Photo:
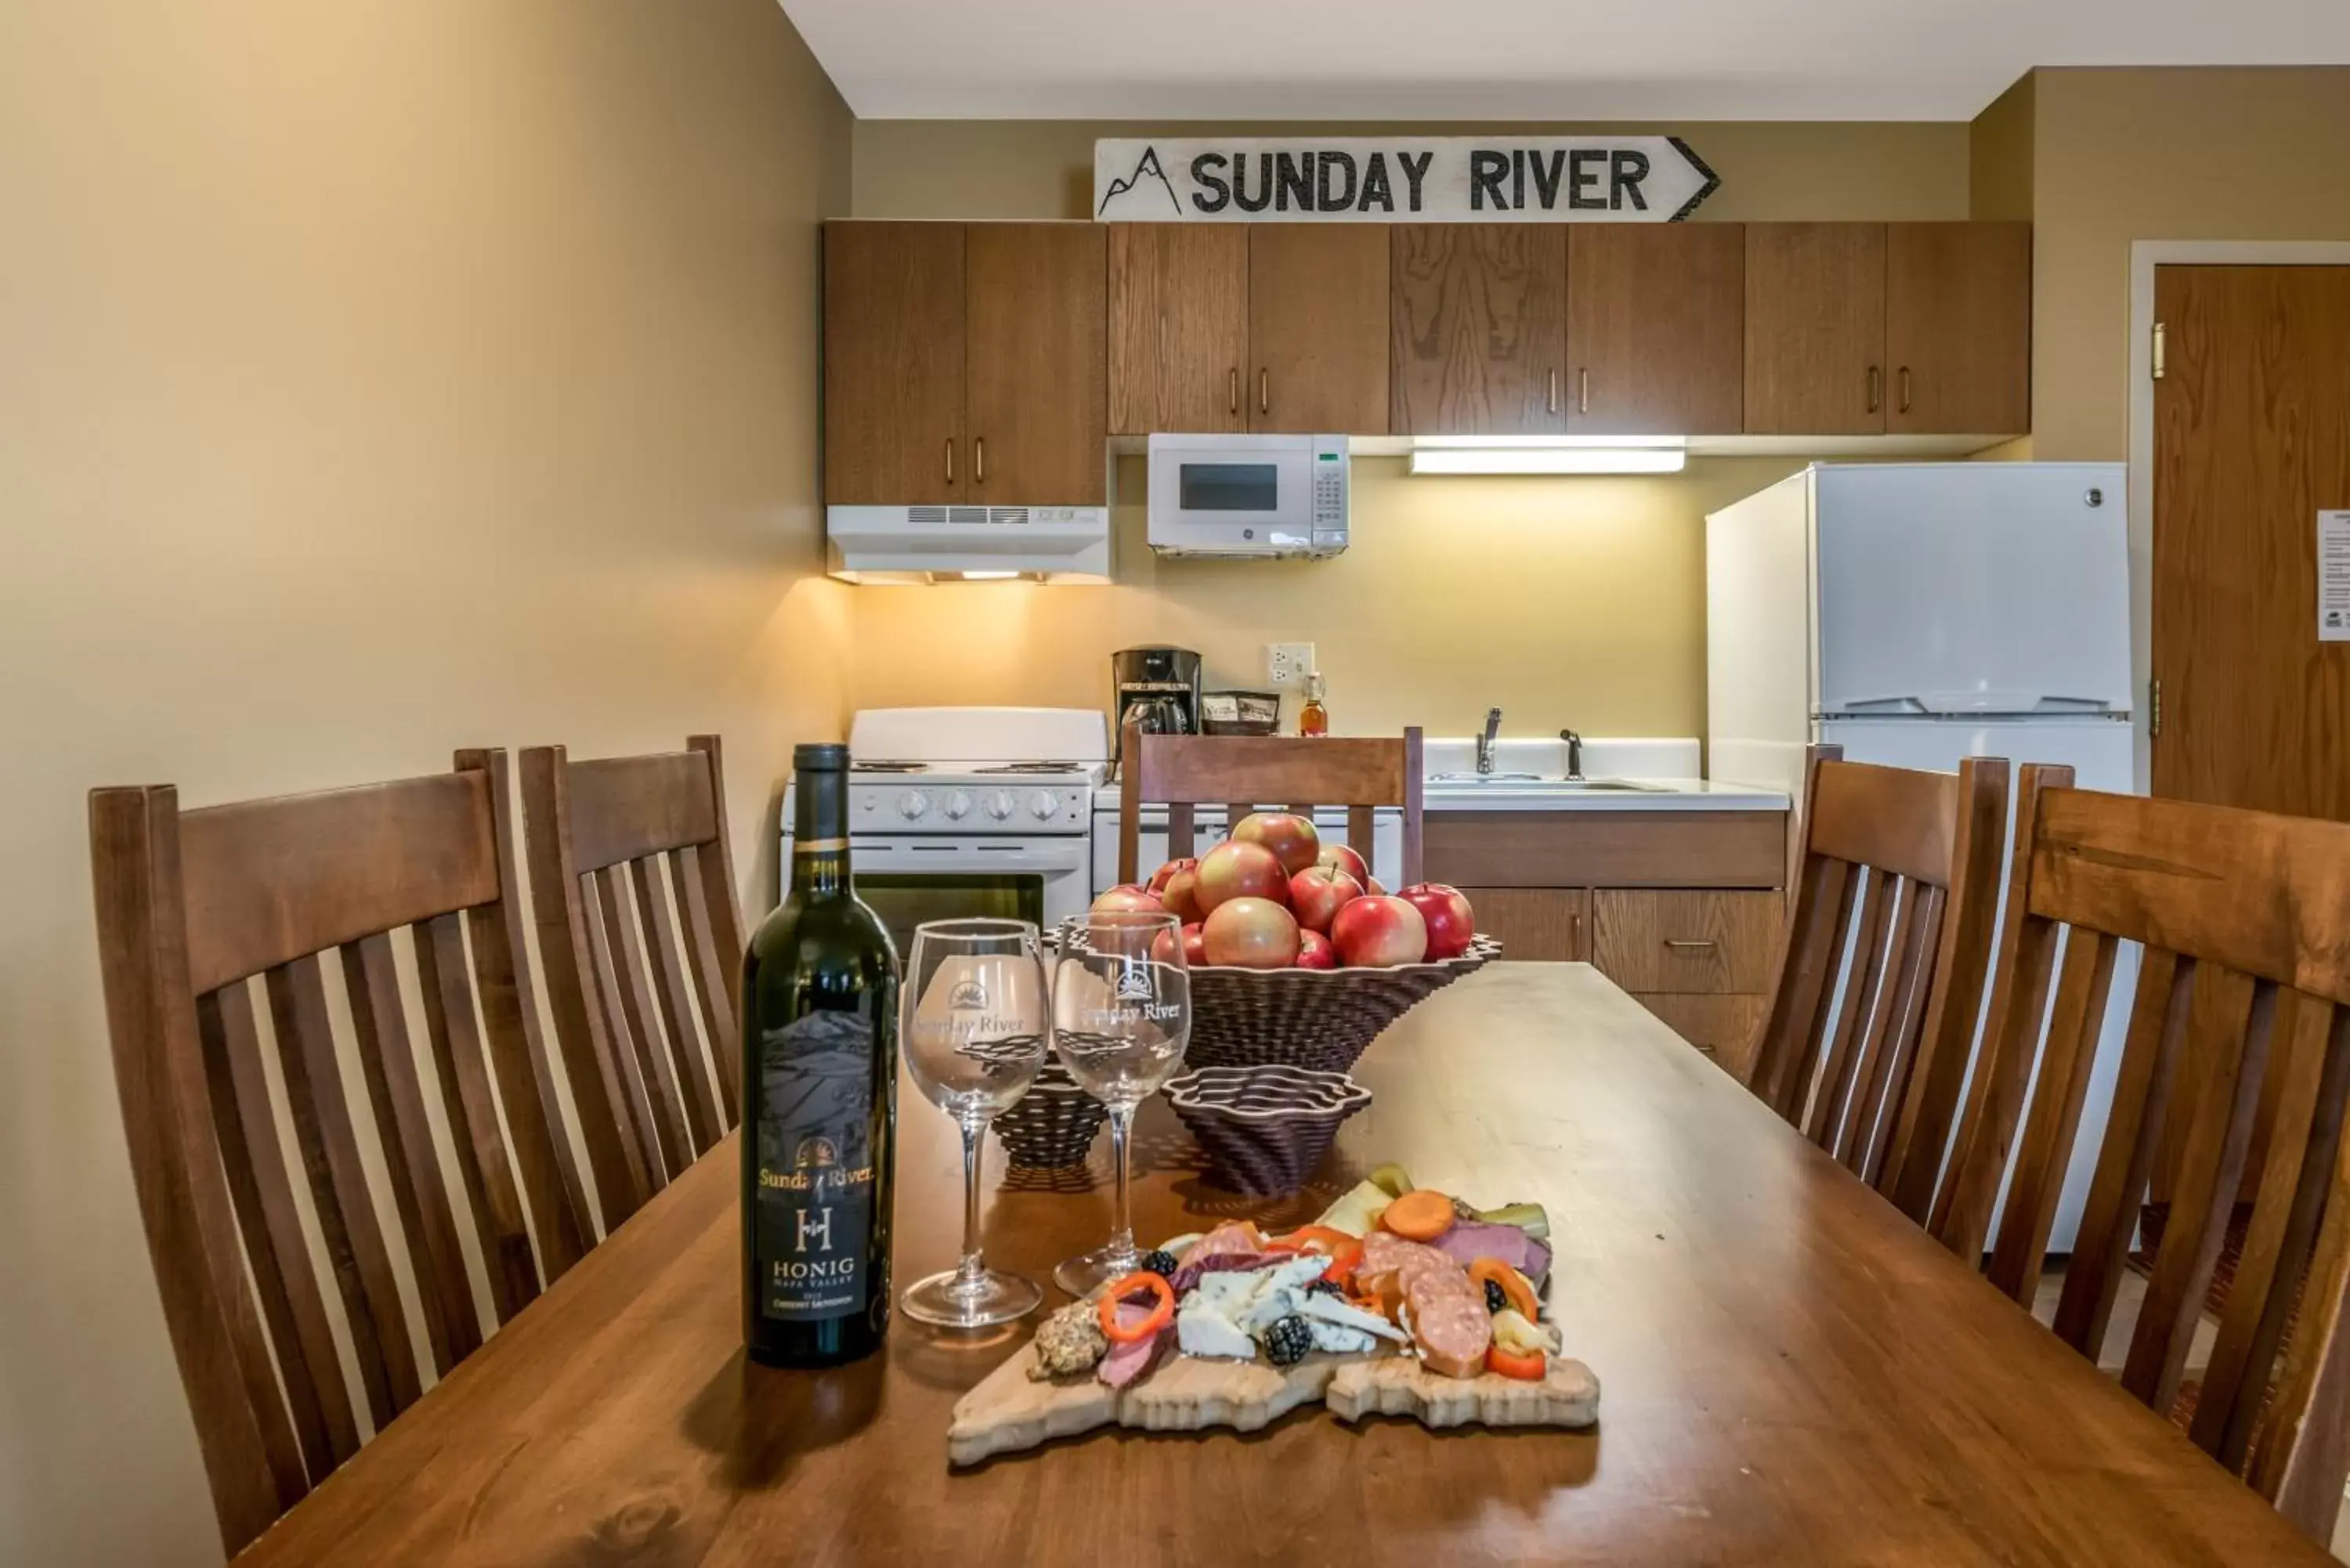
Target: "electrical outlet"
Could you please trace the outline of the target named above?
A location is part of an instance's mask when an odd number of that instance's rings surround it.
[[[1304,687],[1305,675],[1315,668],[1313,643],[1278,643],[1265,645],[1267,683],[1277,690],[1295,690]]]

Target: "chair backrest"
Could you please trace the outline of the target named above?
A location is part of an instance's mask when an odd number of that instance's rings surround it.
[[[508,1319],[584,1252],[587,1213],[530,992],[503,752],[472,751],[447,774],[182,812],[172,785],[94,790],[90,808],[96,912],[117,1083],[150,1251],[229,1551],[242,1547],[359,1447],[355,1398],[376,1431],[419,1397],[424,1380],[392,1259],[405,1251],[432,1369],[445,1375],[485,1334],[468,1254],[479,1256],[491,1324]],[[397,1231],[382,1227],[361,1148],[377,1147]],[[322,1290],[295,1188],[302,1180],[333,1280]],[[347,1386],[331,1320],[339,1315],[359,1382]],[[399,949],[411,942],[417,1008],[405,998]],[[271,1076],[283,1087],[289,1139],[272,1104]],[[338,1001],[347,1002],[349,1051],[337,1041]],[[456,1168],[463,1201],[451,1201],[443,1165]]]
[[[1753,1056],[1751,1086],[1768,1105],[1922,1224],[1931,1209],[1970,1061],[1989,962],[2006,821],[2008,766],[2002,758],[1967,758],[1954,774],[1842,762],[1839,748],[1820,746],[1808,758],[1802,813],[1803,844],[1775,989]]]
[[[1133,882],[1149,870],[1138,866],[1140,810],[1145,804],[1168,805],[1168,858],[1188,858],[1196,846],[1194,807],[1203,804],[1225,806],[1228,827],[1264,805],[1309,815],[1315,807],[1347,807],[1348,844],[1363,856],[1373,875],[1399,877],[1393,887],[1409,886],[1420,881],[1423,825],[1422,730],[1408,727],[1399,738],[1175,736],[1143,733],[1139,725],[1128,725],[1122,739],[1119,881]],[[1374,808],[1402,807],[1401,866],[1389,867],[1377,864],[1373,845]]]
[[[2103,1343],[2159,1144],[2178,1150],[2177,1183],[2122,1374],[2125,1389],[2160,1412],[2172,1407],[2231,1214],[2242,1191],[2257,1124],[2265,1124],[2267,1153],[2255,1172],[2252,1217],[2193,1415],[2190,1437],[2238,1471],[2256,1446],[2253,1483],[2321,1542],[2330,1531],[2350,1461],[2350,1413],[2342,1401],[2340,1313],[2350,1270],[2350,1175],[2340,1134],[2350,1085],[2350,825],[2072,789],[2069,768],[2023,768],[2015,853],[1994,993],[1992,1031],[1959,1140],[1960,1172],[1935,1216],[1936,1230],[1964,1257],[1980,1257],[2020,1114],[2030,1100],[1989,1265],[1991,1281],[2022,1303],[2033,1301],[2108,1006],[2129,1009],[2116,1088],[2054,1324],[2058,1335],[2094,1358]],[[2126,940],[2144,949],[2134,997],[2113,995],[2116,950]],[[2273,1374],[2299,1300],[2281,1387]]]
[[[562,746],[529,748],[521,756],[535,919],[555,1023],[607,1229],[616,1226],[724,1135],[739,1120],[740,1002],[743,938],[735,901],[719,737],[702,734],[681,752],[571,762]]]

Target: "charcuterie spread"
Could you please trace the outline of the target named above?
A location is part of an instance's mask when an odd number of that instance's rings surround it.
[[[1111,1424],[1153,1430],[1256,1429],[1305,1403],[1324,1402],[1344,1420],[1378,1413],[1416,1416],[1430,1428],[1465,1425],[1587,1427],[1597,1420],[1598,1382],[1583,1363],[1566,1358],[1541,1303],[1552,1270],[1547,1215],[1533,1203],[1482,1212],[1459,1197],[1413,1187],[1401,1168],[1388,1165],[1347,1193],[1312,1225],[1271,1237],[1245,1220],[1172,1240],[1143,1257],[1138,1271],[1049,1315],[1024,1346],[957,1403],[949,1434],[950,1462],[960,1465]]]

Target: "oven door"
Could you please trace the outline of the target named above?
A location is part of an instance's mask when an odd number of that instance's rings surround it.
[[[928,920],[981,917],[1024,919],[1046,930],[1088,906],[1089,847],[1086,836],[992,838],[851,837],[851,865],[857,894],[881,918],[902,956],[909,950],[915,927]]]

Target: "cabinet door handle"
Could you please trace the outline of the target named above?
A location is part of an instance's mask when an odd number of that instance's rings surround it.
[[[1905,414],[1910,411],[1912,404],[1912,379],[1910,368],[1904,366],[1898,369],[1898,411]]]
[[[1882,403],[1881,386],[1881,370],[1877,366],[1872,365],[1867,369],[1867,385],[1866,411],[1873,413],[1879,411]]]
[[[973,438],[973,483],[984,483],[984,448],[983,438]]]
[[[951,485],[954,483],[955,475],[954,455],[955,444],[953,438],[950,437],[944,441],[944,482]]]
[[[1237,368],[1233,366],[1229,372],[1229,412],[1236,417],[1240,412],[1240,392],[1239,373]]]
[[[1560,411],[1558,373],[1554,368],[1548,373],[1547,381],[1546,411],[1555,414]]]
[[[1260,375],[1260,413],[1269,413],[1269,369],[1261,367]]]
[[[1665,939],[1663,944],[1669,950],[1676,951],[1690,951],[1711,950],[1719,945],[1713,940]]]
[[[1590,410],[1590,379],[1587,368],[1583,368],[1578,370],[1579,386],[1578,392],[1578,413],[1588,416]]]

